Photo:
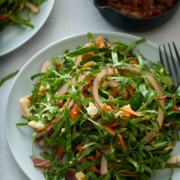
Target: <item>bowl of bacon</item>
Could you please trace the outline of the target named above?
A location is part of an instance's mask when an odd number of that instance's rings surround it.
[[[130,31],[142,32],[143,31],[148,31],[158,27],[164,24],[170,20],[176,13],[178,9],[179,5],[179,0],[94,0],[94,3],[97,8],[104,18],[108,21],[113,25],[122,29]]]

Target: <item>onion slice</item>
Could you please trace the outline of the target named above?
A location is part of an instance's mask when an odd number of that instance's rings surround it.
[[[145,74],[147,79],[150,84],[152,88],[160,94],[160,96],[164,96],[164,94],[159,84],[155,78],[152,74],[151,72],[146,72]],[[159,131],[158,125],[159,123],[159,125],[163,123],[164,117],[164,113],[162,109],[158,105],[158,113],[157,118],[158,124],[156,126],[156,130]],[[142,143],[143,141],[145,145],[146,144],[150,141],[155,138],[157,134],[154,132],[152,131],[148,133],[147,134],[142,140]],[[133,72],[137,74],[141,74],[141,69],[136,67],[125,67],[127,68],[119,69],[121,71],[126,71]],[[159,100],[159,102],[164,109],[165,106],[165,101],[163,100]]]
[[[37,142],[43,139],[45,135],[45,130],[43,130],[43,131],[38,133],[35,139],[36,143]],[[47,134],[49,135],[54,131],[53,124],[48,127],[47,128]]]
[[[92,93],[94,100],[95,103],[99,106],[103,104],[103,103],[99,97],[98,88],[99,90],[99,85],[103,77],[107,75],[107,74],[110,75],[114,75],[114,70],[112,68],[108,68],[106,69],[102,69],[100,73],[98,74],[97,75],[94,80],[93,82],[92,89]]]
[[[46,59],[42,64],[40,70],[41,74],[42,72],[46,72],[48,67],[49,67],[50,63],[51,63],[49,59]]]
[[[68,90],[69,84],[70,83],[66,82],[62,85],[55,91],[54,96],[59,97],[57,96],[61,96],[65,94],[66,94],[67,90]],[[86,76],[84,73],[82,76],[81,74],[78,78],[78,82],[79,82],[83,81]],[[75,86],[76,86],[76,80],[75,82],[76,78],[74,77],[72,77],[71,80],[72,85]]]

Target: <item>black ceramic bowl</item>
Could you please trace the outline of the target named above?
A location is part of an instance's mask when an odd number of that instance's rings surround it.
[[[165,23],[172,18],[178,9],[179,5],[179,0],[174,0],[174,5],[172,8],[161,14],[156,16],[145,18],[139,18],[127,15],[124,14],[111,7],[108,7],[106,3],[106,0],[94,0],[94,3],[97,8],[104,18],[106,19],[112,24],[122,29],[130,31],[142,32],[143,31],[148,31],[160,26]]]

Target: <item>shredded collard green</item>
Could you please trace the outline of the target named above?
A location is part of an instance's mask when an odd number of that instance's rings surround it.
[[[28,123],[17,123],[18,126],[29,125],[33,122],[39,123],[43,127],[32,127],[35,129],[32,138],[35,143],[46,147],[50,147],[51,151],[44,151],[40,153],[42,158],[38,158],[32,151],[32,158],[35,166],[46,167],[43,173],[46,179],[61,179],[71,174],[71,180],[76,174],[76,179],[79,172],[85,179],[118,179],[122,180],[137,179],[144,180],[148,179],[152,176],[155,169],[163,169],[167,167],[174,168],[180,166],[176,164],[169,165],[165,162],[171,157],[170,153],[172,152],[175,145],[175,141],[179,141],[178,129],[180,122],[180,111],[176,107],[180,100],[180,86],[175,93],[171,89],[172,81],[164,67],[159,63],[155,63],[147,59],[134,50],[137,44],[145,42],[145,39],[141,39],[130,44],[125,44],[117,40],[115,41],[102,40],[100,35],[96,40],[91,33],[88,33],[89,43],[81,45],[74,51],[65,50],[62,56],[57,58],[53,57],[46,71],[32,75],[31,80],[34,86],[31,94],[27,97],[30,102],[29,110],[31,114],[27,116],[22,116]],[[157,83],[160,91],[156,91],[148,77],[148,73],[152,75]],[[155,137],[145,143],[141,140],[150,132],[155,132]],[[164,116],[162,125],[159,121],[158,115],[160,111]],[[127,70],[129,68],[138,69],[139,72]],[[103,71],[104,73],[97,84],[97,81]],[[44,163],[36,164],[37,159]],[[98,88],[98,93],[96,93],[96,88]],[[161,103],[165,101],[165,106]],[[128,112],[129,108],[133,112]],[[68,87],[63,90],[64,86]]]

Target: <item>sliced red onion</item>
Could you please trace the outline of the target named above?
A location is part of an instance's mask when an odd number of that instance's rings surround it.
[[[66,82],[62,85],[55,91],[54,96],[59,97],[57,96],[61,96],[65,94],[66,94],[67,91],[69,86],[68,82]]]
[[[73,99],[69,102],[68,107],[70,110],[73,109],[74,105],[74,103]]]
[[[80,65],[81,61],[82,61],[83,55],[80,55],[76,57],[75,61],[77,65]]]
[[[65,94],[66,94],[67,91],[69,86],[68,82],[66,82],[58,88],[54,94],[54,96],[59,97],[57,96],[61,96]],[[86,76],[87,75],[80,75],[78,78],[78,82],[79,82],[83,81]],[[76,80],[75,82],[76,77],[72,77],[71,80],[72,85],[76,86],[74,85],[76,85]]]
[[[43,131],[38,133],[35,139],[36,142],[42,140],[44,138],[45,134],[45,130],[43,130]],[[51,126],[47,127],[47,135],[50,135],[53,131],[53,125],[49,125]]]
[[[46,59],[42,64],[40,70],[40,72],[46,72],[48,67],[49,67],[50,63],[51,63],[49,59]]]
[[[166,163],[166,164],[170,165],[174,165],[178,163],[180,163],[180,155],[176,156],[174,156],[167,160]]]
[[[145,72],[146,76],[146,77],[152,88],[160,94],[160,96],[164,96],[164,94],[159,84],[155,78],[152,74],[153,73],[147,72],[146,73]],[[145,144],[146,144],[150,141],[156,137],[156,133],[152,131],[148,133],[147,134],[142,140],[144,143]],[[162,109],[158,105],[158,113],[157,118],[158,124],[162,124],[164,119],[164,113]],[[139,74],[141,74],[141,69],[136,67],[125,67],[127,68],[119,69],[121,71],[126,71],[133,72]],[[165,101],[163,100],[159,100],[160,103],[163,108],[165,107]],[[156,125],[156,129],[157,131],[159,130],[158,125]]]
[[[108,174],[107,160],[105,158],[103,154],[101,158],[100,171],[101,175],[104,175]]]
[[[98,74],[97,75],[94,80],[93,82],[92,89],[92,93],[95,103],[100,106],[102,103],[103,105],[103,103],[99,97],[98,88],[99,90],[99,85],[103,77],[107,75],[106,74],[110,75],[114,75],[114,70],[112,68],[108,68],[106,69],[102,69],[100,73]]]
[[[78,78],[78,82],[82,82],[86,76],[86,74],[82,74],[84,75],[80,75]],[[72,77],[71,80],[72,85],[76,86],[76,77]]]

